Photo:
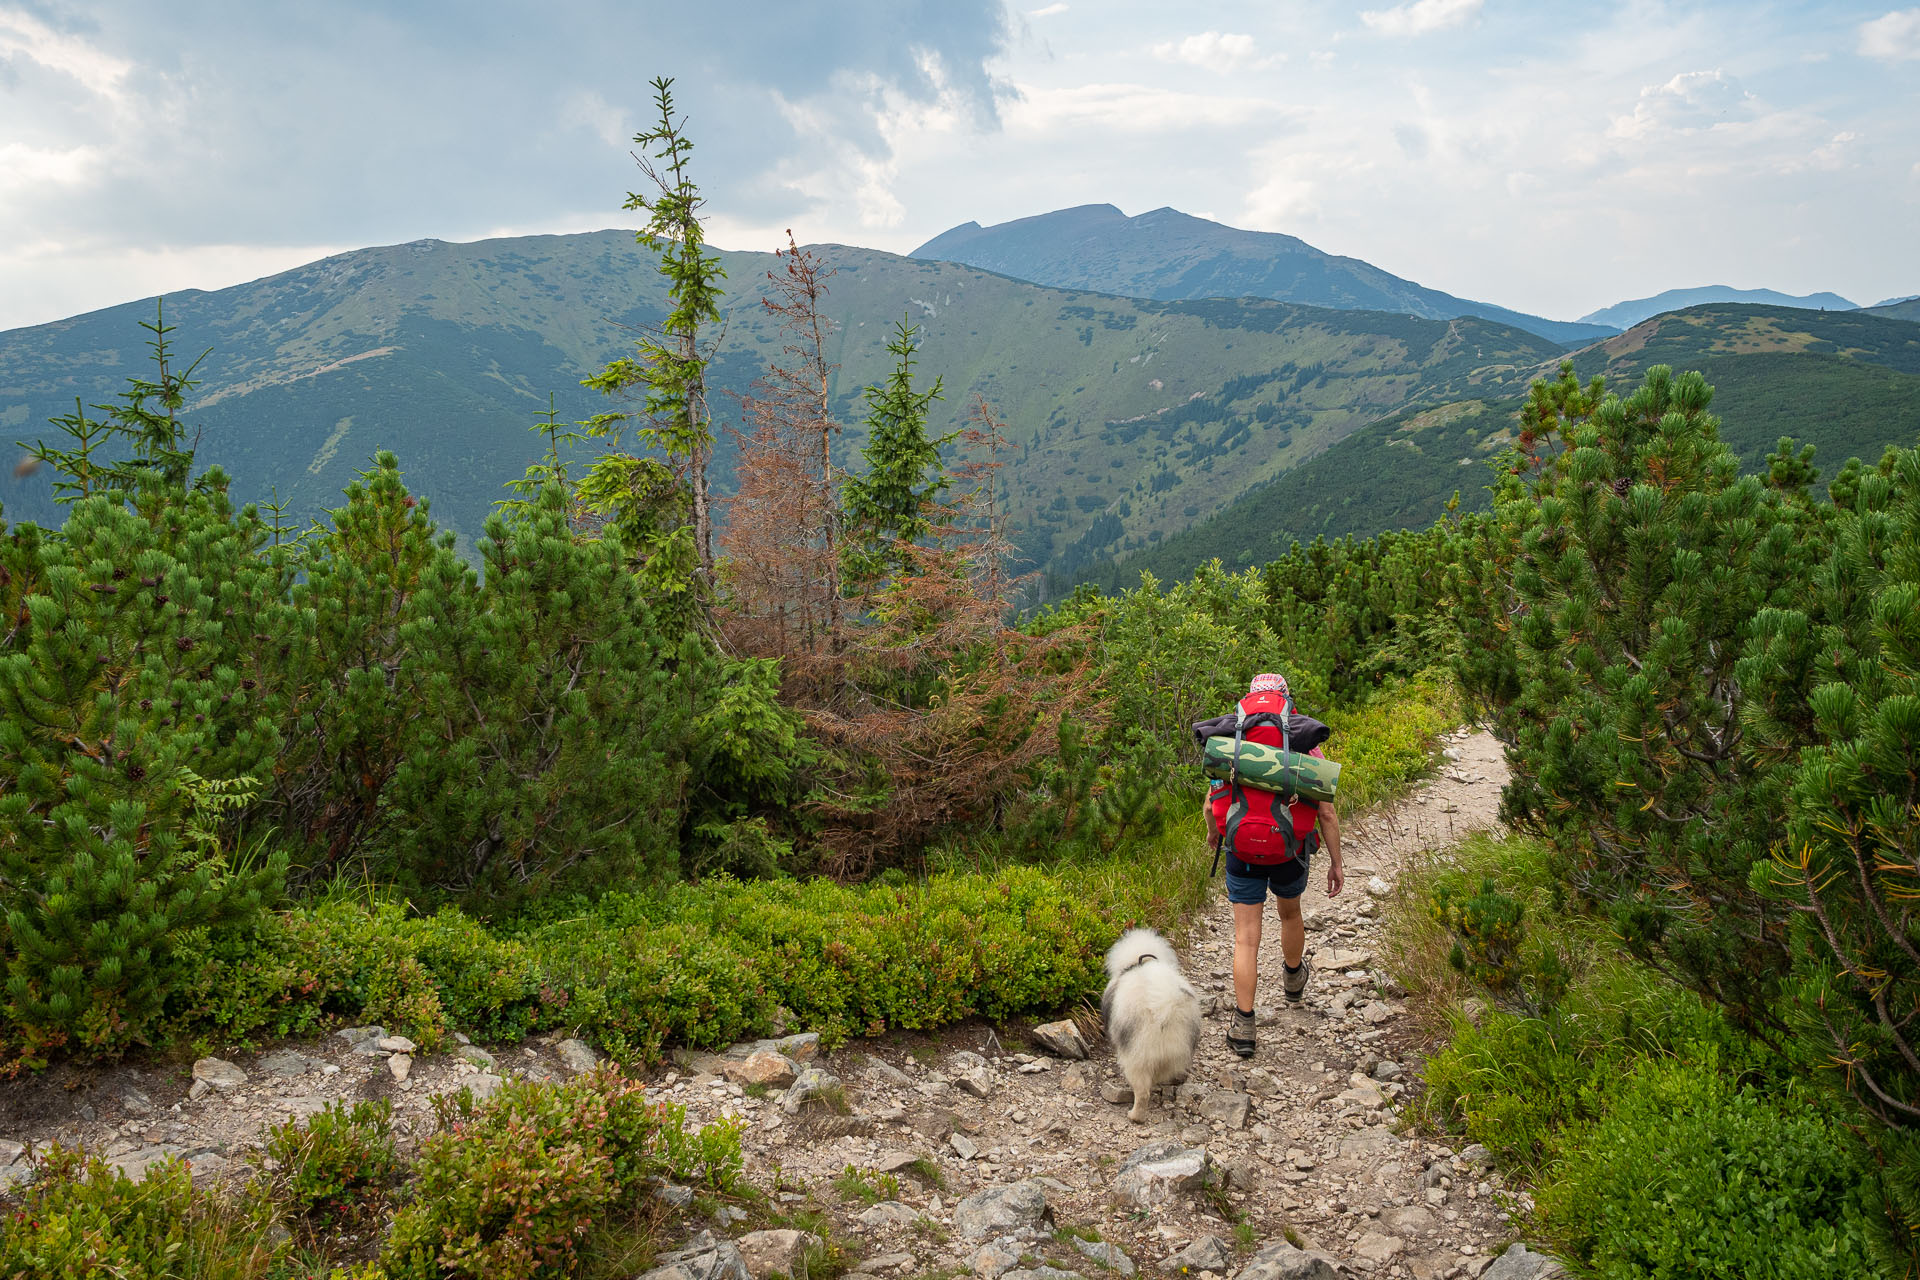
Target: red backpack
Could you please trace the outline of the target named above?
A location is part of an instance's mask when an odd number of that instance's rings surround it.
[[[1269,791],[1234,783],[1217,789],[1211,798],[1215,822],[1223,833],[1223,845],[1247,864],[1276,865],[1311,854],[1317,846],[1318,804],[1309,800],[1288,798]],[[1276,691],[1250,694],[1239,702],[1236,732],[1248,741],[1290,750],[1286,720],[1290,709],[1287,697]]]

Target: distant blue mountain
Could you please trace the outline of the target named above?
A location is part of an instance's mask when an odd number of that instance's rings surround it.
[[[917,248],[912,257],[956,262],[1051,287],[1077,289],[1162,301],[1255,297],[1337,309],[1379,311],[1432,319],[1474,316],[1510,325],[1561,344],[1583,342],[1617,333],[1616,326],[1555,321],[1457,297],[1410,282],[1358,259],[1328,254],[1290,235],[1240,230],[1164,207],[1130,218],[1113,205],[1085,205],[982,228],[977,222],[964,222]]]
[[[1860,305],[1834,293],[1826,292],[1803,296],[1790,295],[1767,289],[1738,289],[1725,286],[1706,286],[1694,288],[1668,290],[1652,297],[1621,302],[1581,317],[1583,322],[1608,325],[1623,330],[1655,315],[1696,305],[1726,303],[1748,303],[1816,310],[1855,310]]]

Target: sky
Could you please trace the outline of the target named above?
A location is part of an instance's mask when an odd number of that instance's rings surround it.
[[[363,245],[629,227],[630,137],[651,119],[651,77],[671,76],[688,122],[712,240],[725,248],[772,249],[790,227],[802,238],[906,252],[958,222],[989,224],[1080,204],[1113,203],[1131,215],[1166,205],[1241,227],[1284,232],[1454,294],[1561,319],[1669,288],[1709,284],[1839,293],[1861,304],[1920,291],[1920,9],[1844,3],[1458,0],[1166,4],[1136,0],[821,0],[517,4],[489,0],[364,2],[0,0],[0,329],[37,323],[172,289],[223,287]]]

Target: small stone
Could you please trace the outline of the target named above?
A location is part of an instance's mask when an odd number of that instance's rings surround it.
[[[1381,898],[1389,896],[1392,892],[1392,886],[1384,879],[1376,875],[1370,878],[1366,885],[1366,890],[1372,897]]]
[[[1478,1170],[1490,1168],[1493,1162],[1491,1152],[1483,1144],[1473,1143],[1462,1149],[1458,1158],[1471,1168]]]
[[[457,1044],[454,1052],[457,1057],[483,1070],[491,1069],[494,1065],[494,1057],[485,1050],[468,1042]]]
[[[1075,1062],[1062,1069],[1059,1076],[1059,1081],[1062,1089],[1070,1093],[1083,1094],[1090,1091],[1098,1077],[1098,1069],[1089,1063]]]
[[[658,1266],[642,1274],[637,1280],[752,1280],[738,1246],[730,1240],[716,1240],[710,1231],[700,1231],[684,1249],[661,1255]]]
[[[1005,1273],[1004,1280],[1082,1280],[1078,1273],[1043,1265],[1038,1268],[1014,1270]]]
[[[109,1159],[107,1163],[134,1181],[141,1181],[151,1168],[166,1160],[183,1156],[185,1151],[179,1146],[164,1144],[141,1147]]]
[[[1112,1186],[1115,1196],[1144,1209],[1155,1209],[1167,1205],[1180,1193],[1202,1186],[1211,1174],[1212,1162],[1204,1148],[1185,1146],[1176,1141],[1163,1139],[1148,1143],[1137,1149],[1122,1163]]]
[[[673,1209],[683,1210],[691,1206],[694,1199],[694,1190],[690,1187],[668,1183],[654,1187],[651,1193],[653,1198]]]
[[[1103,1099],[1109,1103],[1116,1105],[1130,1105],[1134,1099],[1131,1087],[1114,1080],[1105,1080],[1100,1087],[1100,1092]]]
[[[1227,1128],[1236,1131],[1244,1128],[1250,1112],[1251,1099],[1248,1094],[1235,1092],[1215,1091],[1200,1102],[1198,1111],[1205,1118],[1225,1124]]]
[[[1354,1246],[1355,1255],[1375,1267],[1383,1266],[1404,1250],[1406,1242],[1402,1238],[1369,1230]]]
[[[403,1053],[396,1053],[387,1059],[387,1065],[395,1080],[403,1082],[408,1080],[413,1060],[410,1055]]]
[[[1002,1236],[982,1245],[973,1255],[969,1264],[974,1274],[984,1280],[996,1280],[1017,1266],[1024,1251],[1020,1241],[1011,1236]]]
[[[1102,1267],[1123,1276],[1130,1277],[1136,1275],[1137,1267],[1130,1257],[1116,1245],[1109,1242],[1091,1242],[1072,1236],[1072,1245],[1080,1253]]]
[[[407,1037],[398,1035],[382,1036],[375,1042],[379,1048],[389,1053],[398,1053],[411,1054],[417,1050],[417,1044]]]
[[[198,1101],[212,1091],[210,1087],[205,1080],[195,1079],[189,1089],[188,1096],[190,1101]]]
[[[1255,1067],[1246,1072],[1244,1085],[1247,1092],[1258,1097],[1277,1097],[1282,1095],[1282,1088],[1278,1080],[1265,1068]]]
[[[917,1260],[913,1254],[905,1252],[893,1252],[872,1257],[863,1261],[860,1265],[869,1272],[881,1272],[902,1270],[914,1265]]]
[[[584,1042],[578,1039],[568,1038],[560,1041],[555,1047],[563,1065],[569,1072],[576,1074],[592,1070],[600,1060],[600,1055]]]
[[[792,1060],[776,1053],[760,1052],[739,1060],[727,1060],[721,1064],[721,1075],[737,1084],[784,1088],[798,1078],[799,1068]]]
[[[897,1087],[910,1087],[913,1083],[912,1078],[880,1057],[870,1055],[866,1062],[866,1069],[869,1074],[885,1084]]]
[[[470,1091],[476,1102],[483,1102],[493,1097],[505,1084],[501,1076],[491,1073],[481,1073],[463,1081],[463,1087]]]
[[[879,1173],[895,1173],[909,1169],[924,1158],[903,1150],[889,1150],[881,1153],[875,1160],[872,1167]]]
[[[341,1071],[341,1067],[336,1064],[330,1063],[325,1063],[320,1067],[320,1071],[323,1077],[338,1075]]]
[[[1231,1261],[1231,1251],[1219,1237],[1210,1234],[1202,1236],[1191,1244],[1157,1264],[1159,1270],[1176,1275],[1189,1275],[1207,1271],[1223,1273]]]
[[[1462,999],[1459,1003],[1459,1008],[1462,1015],[1471,1025],[1480,1026],[1489,1012],[1489,1007],[1486,1001],[1478,997],[1469,997]]]
[[[1363,949],[1324,948],[1315,954],[1314,959],[1315,966],[1324,972],[1341,972],[1364,967],[1372,960],[1372,952]]]
[[[291,1078],[305,1074],[318,1065],[317,1061],[304,1054],[291,1050],[281,1050],[266,1055],[260,1059],[260,1068],[271,1075],[282,1078]]]
[[[1340,1101],[1372,1110],[1377,1110],[1385,1105],[1385,1097],[1376,1082],[1368,1078],[1356,1074],[1350,1087],[1337,1095]]]
[[[1341,1280],[1348,1270],[1323,1253],[1299,1249],[1283,1240],[1268,1245],[1255,1254],[1236,1276],[1234,1280]]]
[[[387,1033],[384,1027],[374,1025],[343,1028],[335,1033],[337,1037],[346,1041],[349,1046],[357,1046],[363,1043],[373,1042],[385,1037]]]
[[[1369,1001],[1362,1010],[1362,1017],[1371,1024],[1378,1025],[1387,1021],[1394,1016],[1395,1010],[1386,1003],[1379,1001]]]
[[[25,1155],[27,1149],[25,1144],[11,1140],[0,1140],[0,1168],[9,1167]]]
[[[1404,1068],[1397,1062],[1384,1059],[1373,1067],[1371,1074],[1375,1080],[1384,1082],[1398,1080],[1405,1074]]]
[[[751,1231],[735,1241],[749,1273],[758,1280],[776,1273],[790,1277],[803,1275],[806,1252],[821,1245],[820,1239],[811,1233],[790,1229]]]
[[[919,1221],[922,1215],[916,1210],[898,1201],[885,1201],[868,1208],[858,1216],[858,1222],[870,1228],[881,1228],[891,1226],[907,1226]]]
[[[1035,1232],[1052,1220],[1052,1214],[1045,1192],[1035,1181],[1022,1181],[977,1192],[961,1201],[954,1209],[954,1229],[963,1236],[974,1239],[984,1239],[1011,1233]]]
[[[984,1099],[993,1092],[993,1077],[985,1066],[977,1066],[970,1069],[954,1078],[952,1083],[958,1088],[974,1097]]]
[[[1050,1052],[1067,1059],[1087,1059],[1088,1047],[1077,1026],[1072,1020],[1061,1020],[1034,1027],[1033,1032],[1035,1040]]]
[[[962,1160],[972,1160],[977,1156],[979,1149],[977,1144],[965,1134],[955,1130],[949,1135],[948,1142],[950,1146]]]
[[[1563,1280],[1567,1273],[1561,1264],[1551,1256],[1529,1250],[1524,1244],[1517,1243],[1511,1246],[1482,1273],[1480,1280]]]
[[[808,1104],[833,1093],[841,1088],[841,1080],[820,1068],[807,1068],[798,1075],[781,1096],[779,1103],[781,1110],[788,1115],[798,1115]]]
[[[245,1072],[235,1064],[221,1059],[207,1057],[199,1059],[193,1064],[192,1073],[195,1080],[223,1093],[229,1093],[246,1084],[248,1078]]]
[[[117,1095],[123,1111],[130,1116],[145,1116],[151,1114],[154,1108],[150,1098],[142,1091],[130,1085],[124,1085]]]

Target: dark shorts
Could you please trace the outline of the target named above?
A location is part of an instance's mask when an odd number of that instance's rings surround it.
[[[1230,852],[1225,857],[1227,894],[1230,904],[1263,905],[1269,890],[1278,899],[1298,899],[1305,890],[1310,866],[1310,855],[1275,864],[1248,864]]]

